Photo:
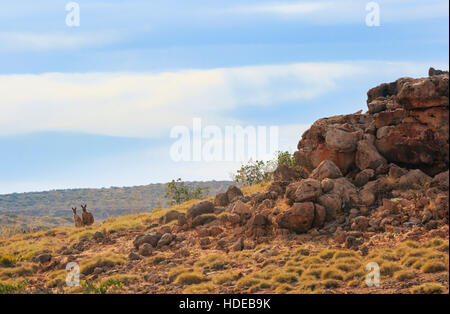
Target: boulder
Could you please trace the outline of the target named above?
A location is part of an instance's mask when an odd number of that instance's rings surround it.
[[[326,221],[331,221],[335,219],[337,214],[341,211],[342,205],[342,201],[341,197],[337,194],[333,193],[329,193],[327,194],[321,195],[318,200],[318,203],[324,207],[326,212]]]
[[[229,203],[229,201],[226,193],[218,193],[215,197],[214,201],[214,205],[217,206],[227,206]]]
[[[211,214],[201,214],[203,215],[196,216],[192,221],[191,226],[194,227],[204,225],[213,221],[217,219],[217,218],[215,215]]]
[[[167,234],[162,235],[161,239],[158,241],[157,246],[158,247],[162,247],[166,245],[169,245],[176,237],[175,235],[170,233],[165,233]]]
[[[313,170],[324,160],[331,160],[341,171],[345,175],[354,164],[356,149],[356,144],[362,134],[363,130],[367,129],[373,120],[373,117],[369,114],[364,114],[356,113],[354,114],[330,117],[318,120],[303,135],[297,147],[298,151],[293,154],[298,164],[302,165],[309,171]]]
[[[295,193],[295,200],[296,202],[300,202],[317,199],[321,194],[322,193],[321,189],[321,185],[319,181],[314,179],[305,179],[300,182],[300,183]]]
[[[357,187],[361,187],[365,185],[371,179],[375,176],[375,171],[372,169],[364,169],[364,170],[357,174],[355,178],[354,182]]]
[[[432,179],[430,186],[432,187],[436,187],[444,191],[448,191],[449,189],[449,170],[446,171],[438,174]]]
[[[352,230],[361,231],[366,231],[369,226],[369,218],[368,218],[364,216],[359,216],[355,218],[354,218],[351,228]]]
[[[192,219],[200,215],[214,212],[214,205],[212,202],[208,201],[202,201],[200,202],[195,204],[187,210],[187,218]]]
[[[138,250],[140,246],[146,243],[150,244],[152,247],[156,247],[158,242],[162,236],[163,235],[159,232],[153,232],[151,233],[143,234],[136,236],[133,242],[134,247]]]
[[[334,179],[337,178],[342,177],[342,174],[340,170],[332,161],[328,160],[325,160],[320,163],[318,167],[313,170],[310,176],[312,178],[320,181],[326,178]]]
[[[296,233],[305,233],[311,228],[314,221],[315,213],[315,205],[311,202],[305,202],[301,203],[296,203],[288,210],[277,217],[277,222],[280,228],[284,228]]]
[[[297,168],[289,167],[283,164],[279,164],[281,165],[278,165],[273,174],[273,179],[276,181],[285,181],[289,182],[301,180],[302,178],[306,178],[308,177],[308,173],[302,168]]]
[[[185,226],[187,223],[187,219],[185,214],[184,213],[180,213],[177,219],[179,220],[177,222],[179,226]]]
[[[399,187],[402,189],[418,189],[422,188],[427,184],[429,184],[432,180],[432,178],[427,175],[419,169],[414,169],[416,170],[411,170],[406,174],[399,178]]]
[[[356,164],[359,169],[362,170],[369,168],[375,170],[380,166],[387,164],[386,159],[382,156],[380,154],[377,150],[375,146],[368,140],[362,140],[357,143],[356,160]]]
[[[322,206],[318,204],[315,204],[315,216],[313,222],[313,227],[318,228],[322,228],[326,220],[327,213],[325,207]]]
[[[351,152],[355,151],[358,138],[358,132],[351,132],[341,129],[337,127],[332,127],[328,129],[325,135],[325,143],[327,147],[333,150],[341,152]]]
[[[295,201],[295,195],[297,190],[300,185],[300,182],[293,182],[286,187],[285,197],[286,201],[289,205],[292,205]]]
[[[159,224],[166,224],[174,220],[177,220],[179,217],[181,213],[177,211],[173,210],[172,210],[168,212],[161,217],[159,222],[161,223]]]
[[[143,243],[139,248],[139,254],[143,256],[148,256],[152,255],[153,251],[153,247],[152,245],[148,243]]]
[[[321,184],[322,192],[325,193],[327,193],[334,189],[334,181],[331,179],[327,178],[323,180],[322,179]]]
[[[271,225],[271,222],[266,215],[259,213],[260,214],[256,214],[249,220],[247,225],[248,231],[246,232],[247,236],[259,237],[264,236],[268,233],[270,232],[269,226]]]
[[[39,263],[44,264],[50,262],[52,258],[51,254],[47,253],[41,253],[43,254],[39,254],[36,258],[36,259]]]
[[[241,190],[237,187],[235,186],[231,186],[227,189],[226,193],[229,204],[233,202],[235,198],[243,196],[243,194]]]
[[[360,192],[361,201],[364,205],[369,206],[373,205],[376,201],[393,188],[389,183],[386,177],[382,176],[377,179],[366,184]]]
[[[329,193],[335,194],[340,196],[342,203],[342,207],[348,207],[352,205],[360,203],[359,202],[359,195],[357,190],[355,186],[346,178],[342,177],[342,178],[335,179],[333,180],[334,184],[333,190]]]
[[[399,82],[399,88],[397,96],[397,102],[406,109],[420,109],[434,107],[448,107],[449,87],[448,72],[446,75],[438,76],[432,76],[424,78],[403,80]]]
[[[237,201],[233,206],[231,212],[240,216],[242,220],[245,220],[250,218],[252,214],[252,211],[250,206],[246,204],[241,201]]]
[[[398,179],[402,176],[406,174],[408,171],[405,169],[398,166],[394,164],[390,164],[388,173],[390,178],[394,179]]]
[[[276,193],[279,197],[284,195],[286,190],[286,188],[289,184],[289,182],[287,181],[273,181],[269,186],[267,189],[267,192],[271,192]]]

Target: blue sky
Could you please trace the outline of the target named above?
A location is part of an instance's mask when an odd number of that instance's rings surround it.
[[[178,177],[188,180],[229,179],[229,174],[240,165],[235,162],[172,162],[168,152],[175,139],[169,137],[171,128],[177,125],[191,126],[193,117],[201,117],[203,122],[221,127],[228,125],[278,126],[280,131],[280,148],[293,151],[303,131],[318,118],[365,109],[366,91],[377,84],[405,76],[425,76],[429,66],[448,69],[448,0],[379,0],[381,26],[369,28],[365,22],[367,1],[352,0],[318,1],[146,1],[142,0],[114,1],[80,0],[80,27],[68,27],[65,22],[67,1],[29,1],[17,0],[0,2],[0,193],[38,191],[60,188],[120,186],[165,182]]]

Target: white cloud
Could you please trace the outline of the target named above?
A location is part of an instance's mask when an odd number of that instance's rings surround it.
[[[343,62],[341,63],[301,63],[281,65],[254,66],[159,73],[54,73],[31,75],[0,75],[0,135],[5,135],[41,131],[69,131],[118,136],[153,137],[168,136],[170,128],[177,125],[191,126],[193,117],[201,117],[205,124],[222,126],[226,125],[245,124],[245,116],[239,115],[239,109],[248,106],[275,106],[289,102],[304,103],[338,90],[341,83],[357,82],[362,79],[381,77],[382,81],[387,78],[395,78],[406,75],[424,75],[428,65],[411,63],[367,62]]]
[[[237,109],[242,106],[270,106],[289,101],[302,101],[312,99],[327,93],[336,88],[336,82],[340,79],[358,74],[361,68],[348,64],[302,63],[300,64],[254,66],[205,70],[189,70],[177,72],[152,74],[132,73],[96,73],[74,74],[51,73],[35,75],[0,75],[0,92],[1,98],[0,135],[39,131],[75,131],[120,136],[138,136],[151,137],[166,133],[170,127],[177,125],[192,125],[192,117],[200,117],[209,124],[221,125],[239,123],[234,118],[224,116],[224,111]]]

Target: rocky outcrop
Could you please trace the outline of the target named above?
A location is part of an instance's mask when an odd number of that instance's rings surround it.
[[[362,170],[369,168],[375,170],[379,167],[385,167],[387,163],[395,163],[408,168],[421,170],[427,174],[432,176],[447,169],[449,164],[449,120],[448,98],[449,94],[448,79],[448,72],[430,69],[430,77],[416,79],[410,78],[402,78],[394,82],[380,85],[370,90],[367,94],[368,112],[332,117],[318,120],[303,135],[298,145],[298,150],[294,155],[298,163],[304,166],[310,171],[316,168],[323,160],[329,160],[336,164],[344,175],[355,169]]]
[[[272,181],[264,191],[245,196],[237,186],[230,186],[226,192],[216,195],[214,202],[202,201],[189,208],[186,214],[174,211],[167,212],[160,220],[161,232],[145,234],[135,238],[134,247],[150,255],[153,249],[169,247],[178,239],[166,224],[178,219],[178,226],[173,225],[174,230],[196,230],[200,238],[199,243],[201,247],[209,247],[213,238],[227,236],[227,227],[233,240],[228,242],[220,241],[219,248],[238,251],[244,248],[242,236],[261,240],[270,236],[308,233],[312,235],[334,234],[336,241],[350,248],[356,248],[363,242],[362,237],[363,232],[383,232],[395,228],[396,232],[420,224],[428,231],[448,222],[448,73],[430,69],[430,77],[418,79],[403,78],[391,83],[381,85],[368,92],[368,112],[337,116],[318,120],[303,135],[294,154],[297,165],[293,167],[279,165],[274,172]]]

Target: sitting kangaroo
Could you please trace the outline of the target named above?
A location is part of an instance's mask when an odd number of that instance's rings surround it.
[[[76,207],[72,207],[73,215],[74,219],[75,227],[81,227],[83,226],[83,222],[79,215],[76,212],[77,207],[76,209]]]
[[[83,226],[89,226],[93,224],[94,222],[94,218],[92,214],[86,210],[87,205],[81,205],[82,209],[82,220]]]

